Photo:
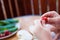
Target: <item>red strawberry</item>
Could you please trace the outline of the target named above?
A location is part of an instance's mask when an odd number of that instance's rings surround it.
[[[42,20],[45,20],[47,23],[48,19],[47,17],[43,17]]]
[[[5,35],[4,34],[0,34],[0,37],[4,37]]]
[[[6,37],[7,35],[11,34],[11,31],[10,33],[7,29],[4,34],[5,34]]]
[[[0,37],[2,37],[2,34],[0,34]]]

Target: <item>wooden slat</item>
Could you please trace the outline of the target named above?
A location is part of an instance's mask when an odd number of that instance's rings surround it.
[[[15,6],[14,0],[11,0],[12,8],[13,13],[14,17],[17,17],[17,12]]]
[[[22,0],[24,10],[24,14],[26,14],[27,13],[26,6],[25,0]]]
[[[23,3],[25,11],[25,15],[31,15],[32,13],[31,8],[31,4],[30,0],[23,0]]]
[[[13,19],[13,13],[12,9],[11,0],[8,0],[10,12],[11,12],[11,16]]]
[[[42,15],[41,6],[41,0],[38,0],[39,7],[39,11],[40,17]]]
[[[8,0],[3,0],[6,12],[7,16],[6,14],[7,18],[11,18],[11,16],[9,8]]]
[[[31,5],[32,15],[34,15],[34,9],[33,0],[29,1],[31,2]]]
[[[0,0],[1,1],[1,5],[4,17],[4,19],[7,19],[7,16],[4,4],[3,0]]]
[[[4,15],[3,14],[1,2],[0,3],[0,20],[3,20],[4,19]]]
[[[31,0],[26,0],[27,7],[27,11],[29,15],[32,15],[31,3]],[[28,5],[27,3],[28,1]]]
[[[20,16],[21,16],[25,15],[25,11],[24,6],[25,8],[23,1],[24,0],[17,0],[18,6],[19,6]]]
[[[47,12],[47,0],[41,0],[41,8],[42,14],[46,12]]]
[[[58,10],[59,4],[59,0],[56,0],[56,11],[59,12]]]
[[[33,0],[34,7],[34,11],[35,15],[39,15],[39,9],[38,0]]]
[[[20,16],[19,8],[18,5],[17,0],[15,0],[15,5],[17,13],[17,16]]]
[[[59,3],[58,10],[59,15],[60,13],[60,0],[58,0],[58,5]]]
[[[48,0],[49,5],[50,9],[50,11],[54,11],[52,10],[56,11],[56,0]]]

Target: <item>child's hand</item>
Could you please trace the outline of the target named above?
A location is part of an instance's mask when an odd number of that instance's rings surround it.
[[[50,11],[45,13],[40,17],[53,17],[51,18],[56,17],[60,15],[56,12],[54,11]]]
[[[46,23],[53,25],[55,27],[55,31],[59,29],[60,29],[60,16],[57,12],[53,11],[49,11],[51,12],[48,12],[42,15],[41,17],[44,18],[42,17],[47,17],[48,19]]]
[[[33,34],[34,33],[36,35],[39,40],[52,40],[52,38],[49,30],[46,30],[45,26],[44,28],[45,23],[41,22],[43,20],[36,20],[34,26],[33,24],[33,29],[31,30]],[[36,21],[37,21],[37,22],[36,23]]]

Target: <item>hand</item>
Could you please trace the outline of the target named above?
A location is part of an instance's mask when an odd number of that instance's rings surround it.
[[[42,15],[41,17],[47,17],[48,19],[47,23],[55,26],[56,27],[55,31],[56,29],[60,29],[60,17],[58,13],[54,11],[49,11],[51,12],[48,12]]]
[[[52,40],[59,40],[60,34],[59,32],[58,34],[56,34],[55,38]]]
[[[36,22],[33,26],[34,28],[31,30],[34,34],[39,40],[52,40],[52,38],[50,34],[50,31],[46,30],[44,26],[44,24],[43,20],[41,24],[41,20],[37,20],[37,24]]]
[[[48,23],[53,25],[57,28],[60,29],[60,16],[59,16],[52,18],[48,18]]]
[[[51,18],[56,17],[60,15],[58,13],[54,11],[50,11],[50,12],[45,13],[40,17],[53,17]]]

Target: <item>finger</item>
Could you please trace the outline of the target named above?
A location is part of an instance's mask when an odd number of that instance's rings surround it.
[[[55,18],[48,18],[48,23],[51,24],[55,24],[56,20]]]
[[[41,21],[43,28],[45,24],[45,20],[42,20],[42,23]]]
[[[44,17],[53,17],[59,15],[58,13],[54,11],[50,11],[50,12],[45,13],[41,16]]]
[[[54,40],[58,40],[60,34],[59,33],[55,36]]]
[[[41,24],[42,20],[40,17],[40,19],[34,20],[34,25],[37,26],[42,26],[42,22]]]
[[[43,28],[45,24],[45,20],[40,20],[40,26]]]

